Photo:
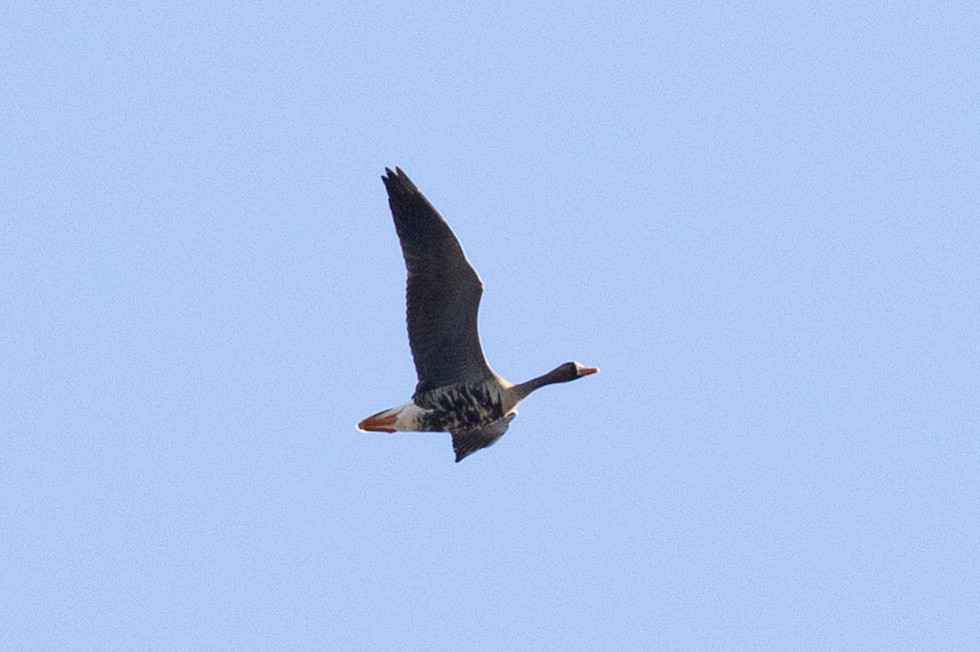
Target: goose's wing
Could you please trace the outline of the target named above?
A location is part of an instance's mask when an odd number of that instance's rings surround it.
[[[407,322],[409,339],[419,382],[416,392],[463,382],[474,382],[493,376],[481,348],[477,325],[479,304],[482,293],[482,282],[467,260],[460,244],[447,224],[406,175],[398,167],[394,172],[386,168],[386,175],[382,176],[407,269]]]
[[[500,419],[481,428],[471,430],[452,432],[452,441],[457,463],[474,452],[492,445],[508,430],[511,421],[517,416],[515,411]]]

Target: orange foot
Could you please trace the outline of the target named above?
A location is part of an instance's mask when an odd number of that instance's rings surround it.
[[[371,431],[393,433],[397,430],[393,427],[397,419],[397,413],[392,415],[380,417],[376,415],[367,418],[360,422],[357,427],[363,431]]]

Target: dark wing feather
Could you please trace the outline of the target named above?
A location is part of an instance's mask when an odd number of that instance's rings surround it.
[[[469,455],[476,451],[490,446],[500,439],[509,427],[511,421],[517,416],[513,412],[500,419],[478,429],[455,432],[451,432],[453,445],[457,463]]]
[[[478,334],[477,320],[482,284],[477,274],[467,261],[461,246],[448,225],[404,173],[397,167],[395,173],[386,168],[387,175],[383,177],[396,229],[401,245],[407,269],[407,320],[409,339],[419,381],[416,392],[452,384],[482,380],[493,375],[484,357]]]

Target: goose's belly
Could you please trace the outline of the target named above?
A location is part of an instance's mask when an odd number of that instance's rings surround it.
[[[481,427],[499,420],[504,416],[503,402],[499,390],[483,385],[456,385],[434,389],[414,397],[414,403],[424,410],[418,415],[419,430],[459,432]]]

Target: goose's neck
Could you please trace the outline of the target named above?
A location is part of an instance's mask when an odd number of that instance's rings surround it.
[[[561,366],[547,373],[524,382],[515,385],[510,388],[512,395],[519,401],[523,400],[530,394],[543,386],[563,382],[569,379],[564,377],[560,374]]]

